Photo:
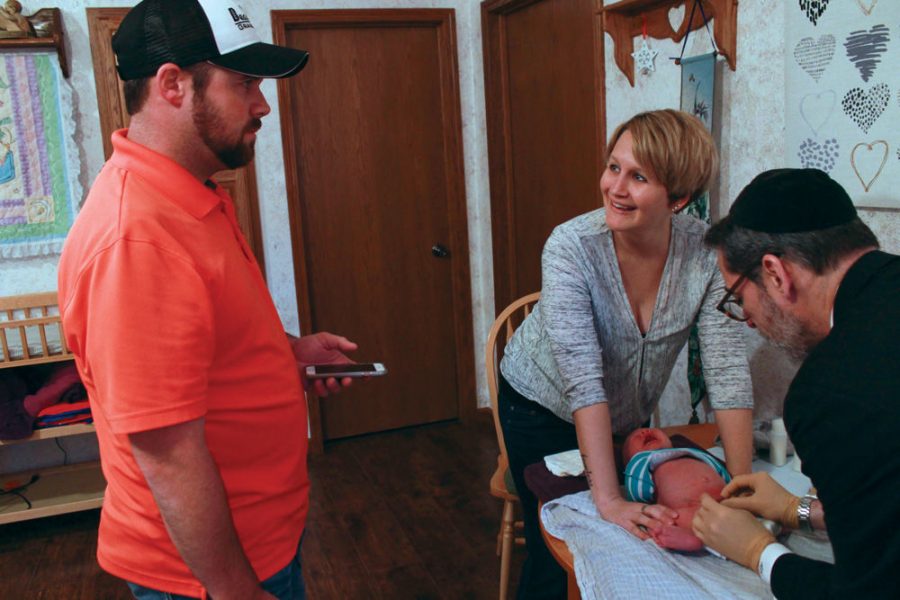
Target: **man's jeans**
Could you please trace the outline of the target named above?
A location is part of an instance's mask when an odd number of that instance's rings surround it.
[[[262,586],[266,591],[275,596],[280,600],[306,600],[306,594],[302,571],[300,547],[302,543],[298,547],[296,555],[287,566],[269,578],[262,582]],[[160,591],[127,582],[133,596],[138,600],[195,600],[188,597]]]

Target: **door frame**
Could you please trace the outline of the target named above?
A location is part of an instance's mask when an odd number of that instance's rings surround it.
[[[506,47],[507,32],[505,18],[532,5],[551,0],[484,0],[481,7],[488,153],[494,284],[496,314],[515,299],[514,294],[517,269],[515,247],[515,210],[513,194],[514,190],[510,122],[510,89]],[[603,0],[594,0],[593,15],[594,81],[596,132],[597,157],[604,157],[606,129],[605,59],[603,21]],[[599,173],[596,182],[596,198],[601,198]],[[521,295],[536,290],[525,290]]]
[[[288,30],[334,27],[429,27],[436,28],[440,67],[442,113],[445,145],[444,161],[447,187],[449,239],[455,260],[451,261],[451,277],[454,331],[456,346],[457,407],[460,420],[467,422],[476,417],[475,366],[467,213],[462,144],[461,108],[459,90],[455,17],[454,9],[324,9],[302,10],[271,10],[273,40],[275,44],[288,45]],[[308,275],[300,183],[294,165],[298,164],[299,151],[289,127],[282,127],[286,185],[297,303],[301,332],[313,331],[310,301],[311,282]],[[318,397],[308,393],[312,449],[320,452],[323,447],[321,416]],[[279,109],[283,120],[292,104],[292,91],[288,80],[277,80]]]

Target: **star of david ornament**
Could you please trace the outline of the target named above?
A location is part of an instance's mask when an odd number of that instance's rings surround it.
[[[658,55],[658,51],[652,49],[648,44],[646,39],[643,39],[641,46],[637,51],[631,54],[636,63],[636,67],[640,73],[647,74],[651,71],[655,71],[655,66],[654,62],[657,55]]]

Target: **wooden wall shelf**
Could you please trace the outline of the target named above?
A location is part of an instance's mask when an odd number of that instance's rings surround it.
[[[6,37],[0,38],[0,50],[18,49],[33,50],[39,50],[49,48],[55,48],[58,56],[63,77],[69,78],[69,70],[64,40],[61,11],[57,8],[43,8],[26,18],[32,25],[38,35],[25,37]]]
[[[614,43],[614,55],[616,64],[634,87],[634,64],[631,54],[634,50],[633,38],[642,35],[645,23],[647,36],[656,39],[669,38],[676,42],[682,41],[687,34],[688,24],[693,0],[623,0],[603,8],[603,29],[610,34]],[[736,70],[736,48],[738,0],[702,0],[707,19],[714,20],[713,34],[719,53],[725,56],[731,69]],[[669,20],[669,11],[681,5],[685,7],[684,20],[676,32]],[[702,14],[697,9],[690,30],[697,30],[704,26]]]

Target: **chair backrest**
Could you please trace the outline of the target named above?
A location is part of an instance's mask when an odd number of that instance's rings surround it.
[[[494,322],[490,329],[486,345],[486,373],[495,429],[502,458],[508,463],[503,435],[499,420],[497,403],[499,374],[499,363],[502,356],[502,352],[515,330],[530,313],[533,307],[540,298],[540,292],[536,292],[515,300],[501,312]]]

